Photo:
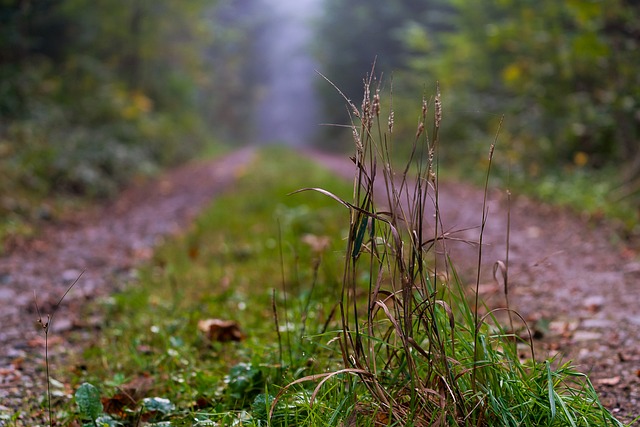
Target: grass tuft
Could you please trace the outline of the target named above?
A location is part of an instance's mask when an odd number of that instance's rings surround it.
[[[365,81],[363,102],[360,111],[352,111],[355,175],[352,200],[348,201],[324,189],[311,188],[345,205],[350,212],[341,291],[339,339],[343,365],[341,370],[308,376],[293,382],[283,390],[304,381],[319,381],[313,395],[318,394],[318,388],[332,380],[347,381],[353,389],[348,425],[479,426],[507,425],[520,426],[557,425],[621,425],[599,402],[587,378],[565,364],[553,370],[551,361],[519,360],[518,344],[529,346],[533,355],[533,341],[524,341],[499,324],[493,312],[480,318],[480,300],[469,303],[447,252],[447,236],[442,230],[438,200],[439,129],[443,118],[441,95],[438,88],[432,101],[424,100],[410,158],[403,172],[395,174],[392,155],[393,129],[389,124],[383,132],[380,114],[380,92],[372,76]],[[484,207],[479,217],[481,230],[478,248],[478,278],[482,262],[482,238],[488,213]],[[499,271],[508,297],[508,262],[496,264],[494,275]],[[485,189],[485,202],[492,159],[496,144],[491,143]],[[427,116],[432,103],[435,107],[431,133],[427,131]],[[386,123],[392,122],[394,115],[391,106]],[[436,210],[430,222],[429,208]],[[345,374],[356,379],[344,380]],[[447,282],[441,277],[453,277]]]

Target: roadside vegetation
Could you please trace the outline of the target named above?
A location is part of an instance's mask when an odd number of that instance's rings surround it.
[[[424,91],[424,85],[438,80],[446,98],[442,134],[449,148],[441,154],[450,174],[455,167],[458,177],[483,182],[478,170],[484,170],[484,146],[481,142],[494,135],[502,116],[501,134],[505,142],[495,169],[497,177],[517,191],[525,191],[547,202],[566,205],[596,217],[604,215],[619,221],[622,234],[628,236],[638,235],[640,192],[640,137],[638,93],[640,86],[637,55],[640,14],[638,6],[622,0],[608,2],[544,1],[533,3],[507,0],[498,3],[490,1],[426,0],[419,2],[400,0],[391,5],[383,0],[357,0],[347,3],[341,0],[326,0],[326,13],[319,23],[323,37],[318,39],[321,69],[350,99],[358,99],[362,78],[341,71],[348,65],[357,64],[357,69],[368,69],[375,57],[378,72],[384,74],[387,87],[394,81],[394,100],[398,125],[406,138],[398,139],[396,151],[410,152],[416,106],[415,94]],[[331,88],[321,83],[322,102],[333,121],[343,111]],[[326,128],[334,139],[341,135],[344,141],[352,137],[338,128]]]
[[[213,149],[231,138],[230,129],[249,130],[245,118],[251,114],[252,97],[257,96],[255,77],[251,75],[253,53],[250,48],[261,26],[246,3],[241,12],[234,6],[207,0],[197,0],[186,3],[174,0],[140,1],[124,5],[106,1],[65,0],[28,2],[11,1],[0,4],[0,253],[7,238],[34,235],[39,221],[55,219],[61,211],[70,211],[83,202],[111,197],[133,179],[151,174]],[[235,141],[248,138],[248,134],[232,134]]]

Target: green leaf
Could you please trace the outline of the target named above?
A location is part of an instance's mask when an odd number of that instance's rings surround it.
[[[549,400],[551,413],[551,418],[552,420],[556,417],[555,394],[553,383],[552,372],[550,367],[549,360],[545,361],[547,373],[547,377],[548,393]]]
[[[88,418],[94,421],[99,417],[103,410],[103,406],[100,397],[100,393],[96,387],[89,383],[83,383],[77,390],[75,394],[75,399],[80,413],[83,418]]]
[[[369,218],[366,216],[360,218],[360,222],[361,221],[357,230],[354,241],[354,245],[352,253],[352,259],[356,259],[360,252],[361,247],[363,242]]]
[[[226,379],[231,397],[235,399],[242,399],[253,395],[260,390],[264,382],[262,372],[257,368],[250,364],[245,363],[241,363],[234,366],[230,369],[229,374]]]
[[[160,412],[165,415],[170,413],[175,410],[175,405],[169,400],[165,398],[157,397],[151,398],[145,398],[143,401],[144,408],[150,411]]]
[[[268,419],[269,410],[274,399],[274,397],[261,393],[256,396],[251,406],[251,411],[255,419],[261,422],[267,423]]]

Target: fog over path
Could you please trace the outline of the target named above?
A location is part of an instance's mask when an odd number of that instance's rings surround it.
[[[314,35],[314,19],[319,13],[322,0],[263,0],[265,13],[270,13],[270,18],[264,36],[260,41],[261,53],[265,61],[263,68],[264,89],[261,95],[256,122],[258,127],[258,139],[260,143],[279,142],[297,146],[308,144],[318,125],[317,99],[314,88],[319,77],[316,72],[316,64],[312,54],[312,43]]]

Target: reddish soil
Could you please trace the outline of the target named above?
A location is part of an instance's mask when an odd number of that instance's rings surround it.
[[[161,237],[182,231],[204,206],[233,182],[234,172],[251,161],[252,150],[244,149],[217,160],[186,165],[155,180],[126,190],[116,202],[74,215],[73,219],[55,220],[36,238],[15,247],[0,260],[0,414],[11,414],[18,408],[25,413],[17,425],[44,424],[44,413],[31,419],[44,393],[43,350],[43,333],[36,323],[33,295],[35,290],[42,314],[50,313],[62,294],[81,272],[86,271],[66,301],[53,326],[52,339],[67,330],[89,327],[100,319],[80,319],[74,313],[83,300],[107,295],[126,283],[138,263],[146,260]],[[606,223],[590,221],[565,210],[543,205],[523,197],[513,196],[510,204],[511,220],[509,272],[509,295],[511,306],[523,316],[539,338],[537,345],[540,353],[561,355],[564,360],[571,359],[580,371],[588,373],[604,404],[620,419],[627,422],[640,415],[640,264],[636,253],[616,242],[615,233]],[[505,192],[491,191],[488,203],[489,218],[485,228],[480,293],[491,307],[504,306],[502,288],[492,280],[492,266],[496,260],[505,260],[508,204]],[[454,236],[469,241],[478,241],[482,211],[483,191],[467,184],[446,183],[440,186],[440,208],[446,230],[463,230]],[[446,247],[463,277],[474,284],[478,255],[478,247],[450,240]],[[348,159],[314,153],[309,155],[339,175],[351,178],[354,168]],[[74,351],[58,345],[63,351]]]

